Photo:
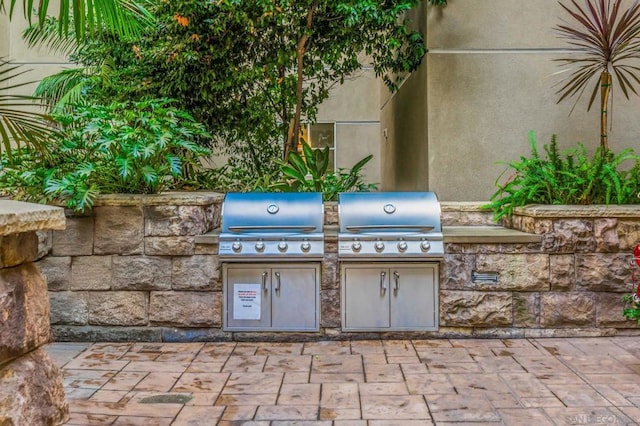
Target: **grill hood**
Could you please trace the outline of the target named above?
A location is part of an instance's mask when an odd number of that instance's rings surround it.
[[[222,210],[222,220],[221,233],[226,234],[301,234],[323,232],[323,202],[321,193],[228,193],[225,198]]]
[[[340,193],[339,203],[340,233],[441,233],[440,216],[440,205],[434,192],[383,192],[357,193]]]

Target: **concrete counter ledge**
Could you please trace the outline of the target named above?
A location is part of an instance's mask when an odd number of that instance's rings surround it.
[[[531,234],[516,230],[506,228],[499,226],[444,226],[443,231],[444,243],[450,243],[473,244],[494,244],[498,243],[507,244],[517,244],[540,243],[542,240],[542,236],[537,234]]]
[[[66,220],[63,208],[32,203],[28,203],[10,200],[0,200],[0,235],[7,235],[42,230],[64,230]]]

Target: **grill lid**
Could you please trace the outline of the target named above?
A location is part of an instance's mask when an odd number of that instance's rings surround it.
[[[440,217],[440,205],[434,192],[354,192],[339,194],[339,201],[340,233],[418,233],[441,232]]]
[[[267,260],[321,260],[324,253],[323,218],[323,202],[321,193],[227,193],[222,209],[222,222],[218,253],[222,260],[240,261]]]
[[[222,216],[221,233],[226,234],[305,234],[322,232],[323,218],[323,208],[322,195],[318,193],[267,193],[249,192],[247,193],[227,193],[222,208]]]

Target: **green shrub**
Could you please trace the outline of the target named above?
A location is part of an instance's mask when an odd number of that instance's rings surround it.
[[[304,156],[292,151],[288,155],[288,161],[281,164],[282,180],[271,185],[271,189],[287,192],[322,192],[324,201],[337,201],[339,192],[360,191],[366,192],[377,189],[376,184],[368,184],[364,182],[361,172],[363,167],[372,159],[372,155],[367,156],[355,164],[350,170],[340,169],[334,173],[327,173],[329,163],[330,147],[313,150],[306,142],[301,142]]]
[[[199,158],[210,154],[209,150],[196,144],[193,139],[208,136],[203,126],[193,120],[190,115],[171,106],[167,98],[140,102],[115,102],[108,105],[77,105],[71,113],[54,117],[61,125],[60,135],[46,153],[38,153],[24,149],[17,151],[12,165],[5,159],[1,162],[0,183],[7,194],[14,194],[23,199],[47,202],[59,200],[65,202],[67,207],[79,210],[90,208],[99,193],[125,193],[148,194],[181,187],[192,178],[199,167]]]
[[[505,216],[510,216],[514,208],[528,204],[574,204],[578,205],[599,204],[633,204],[639,202],[640,186],[640,157],[629,148],[616,154],[609,150],[598,148],[591,158],[583,144],[561,153],[557,147],[556,136],[552,136],[550,144],[542,146],[546,155],[542,157],[538,150],[533,131],[530,135],[531,157],[522,156],[519,161],[507,163],[509,167],[496,181],[497,191],[492,195],[490,204],[484,207],[493,209],[495,221]],[[506,172],[511,172],[507,178],[501,182]]]

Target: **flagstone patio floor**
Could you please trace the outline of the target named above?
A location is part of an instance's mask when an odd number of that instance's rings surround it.
[[[65,390],[70,407],[69,425],[354,425],[444,425],[448,424],[499,425],[613,425],[640,424],[640,337],[635,337],[506,340],[363,340],[296,343],[52,343],[46,347],[54,361],[63,369]]]

